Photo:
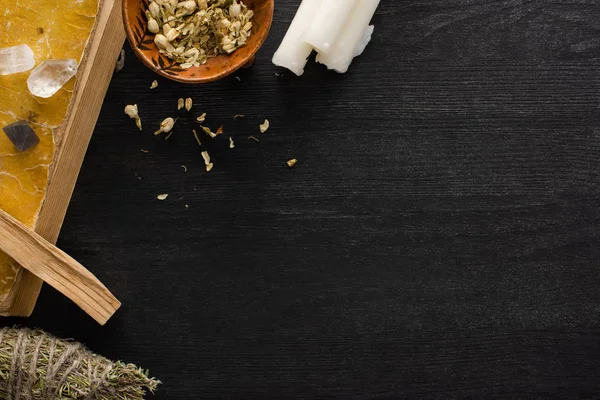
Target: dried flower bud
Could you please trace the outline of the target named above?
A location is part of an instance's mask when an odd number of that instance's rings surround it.
[[[159,18],[160,14],[160,8],[156,2],[151,2],[148,7],[150,14],[155,18]]]
[[[175,123],[175,121],[173,118],[169,117],[162,121],[160,125],[160,129],[153,134],[157,135],[161,133],[167,133],[171,131]]]
[[[179,110],[183,108],[184,106],[184,100],[183,98],[179,98],[178,101],[177,109]]]
[[[192,99],[190,98],[186,98],[185,101],[185,107],[187,111],[190,111],[192,107]]]
[[[229,137],[229,148],[232,149],[235,147],[234,141],[233,141],[232,137]]]
[[[291,168],[297,163],[297,159],[290,159],[287,163],[288,167]]]
[[[197,117],[196,121],[201,123],[205,121],[206,115],[206,113],[204,113],[198,117]]]
[[[140,129],[138,130],[142,130],[142,125],[141,120],[138,114],[138,109],[137,104],[133,104],[135,105],[127,105],[124,110],[125,114],[129,116],[130,118],[135,120],[136,124],[136,126]]]
[[[148,31],[155,34],[159,32],[159,27],[157,22],[155,19],[152,19],[148,20]]]
[[[230,15],[232,18],[236,18],[240,15],[241,11],[241,7],[237,2],[237,0],[233,0],[232,4],[230,6],[229,11]]]
[[[161,49],[165,50],[169,52],[173,52],[175,49],[169,42],[165,36],[160,34],[156,34],[154,40],[155,44]]]
[[[125,114],[129,116],[131,119],[136,118],[139,116],[138,113],[138,109],[137,104],[133,104],[135,105],[127,105],[124,110]]]
[[[151,89],[156,89],[154,88],[158,87],[158,81],[156,80],[154,80],[151,85],[150,88]]]
[[[177,7],[183,15],[188,15],[192,13],[196,10],[196,2],[193,0],[189,0],[181,2],[177,5]]]
[[[179,32],[174,28],[173,28],[169,30],[165,36],[168,41],[170,42],[174,40],[179,36]],[[183,49],[182,50],[183,52]]]
[[[170,194],[161,194],[157,196],[157,198],[159,201],[163,201],[167,199],[169,195]]]

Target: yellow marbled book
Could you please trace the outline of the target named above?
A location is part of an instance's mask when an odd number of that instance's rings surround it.
[[[66,117],[72,97],[76,79],[71,80],[51,98],[45,99],[35,97],[29,93],[27,86],[28,71],[12,75],[0,76],[0,128],[20,120],[27,120],[40,138],[40,143],[35,147],[24,152],[18,152],[4,133],[0,131],[0,208],[30,227],[34,228],[47,191],[49,178],[55,156],[55,152],[60,140],[55,133]],[[100,0],[30,0],[26,2],[21,1],[3,1],[4,10],[0,19],[0,48],[26,44],[33,50],[37,65],[48,59],[74,59],[81,63],[86,46],[94,28]],[[19,266],[5,254],[0,253],[0,301],[6,297],[14,282]]]

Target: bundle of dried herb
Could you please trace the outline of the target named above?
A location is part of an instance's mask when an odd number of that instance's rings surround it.
[[[251,34],[253,11],[248,9],[246,5],[235,0],[152,0],[146,11],[149,32],[155,34],[154,41],[161,53],[181,64],[181,68],[188,68],[205,63],[208,58],[223,54],[230,54],[238,48],[245,45],[248,38]]]
[[[0,399],[15,399],[46,400],[59,399],[63,400],[76,399],[85,400],[89,399],[104,400],[143,400],[147,390],[153,393],[160,382],[148,376],[148,372],[143,371],[134,365],[111,361],[88,351],[79,343],[60,340],[43,332],[24,329],[3,328],[0,332]]]

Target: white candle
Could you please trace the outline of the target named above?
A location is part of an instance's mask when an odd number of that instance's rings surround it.
[[[338,40],[332,49],[327,53],[319,52],[316,61],[326,65],[328,68],[340,73],[346,72],[353,58],[361,54],[370,40],[374,27],[368,25],[374,14],[381,0],[358,0],[356,5],[345,26]]]
[[[282,42],[273,57],[272,61],[275,65],[287,68],[299,76],[303,74],[307,60],[313,48],[302,40],[303,35],[315,17],[318,8],[322,0],[303,0]]]
[[[318,10],[308,29],[305,33],[303,39],[319,52],[325,54],[329,53],[344,31],[347,25],[350,16],[355,8],[358,0],[322,0]]]

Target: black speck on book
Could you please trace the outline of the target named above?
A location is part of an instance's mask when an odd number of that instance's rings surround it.
[[[19,121],[2,128],[9,139],[20,152],[23,152],[35,146],[39,143],[40,139],[28,123],[27,121]]]

